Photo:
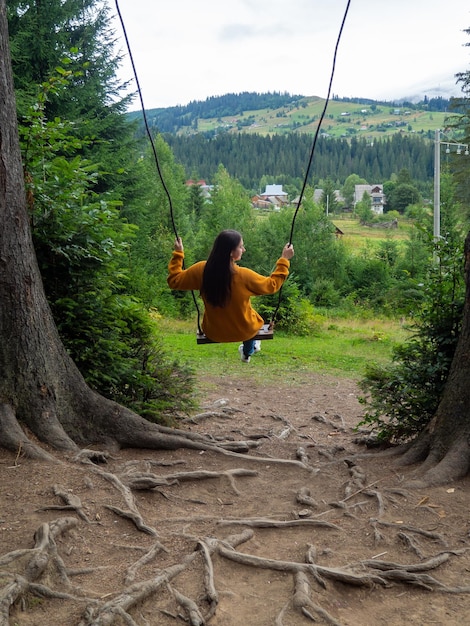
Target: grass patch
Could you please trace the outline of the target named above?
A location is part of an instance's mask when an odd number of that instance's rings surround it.
[[[366,363],[385,363],[390,361],[393,347],[406,339],[407,332],[400,323],[388,320],[356,320],[335,318],[326,321],[319,333],[315,336],[304,337],[288,336],[280,331],[275,332],[274,341],[262,341],[262,351],[253,357],[250,364],[245,364],[240,361],[237,343],[196,345],[196,323],[176,320],[161,320],[159,325],[167,348],[189,363],[196,371],[199,380],[212,376],[246,378],[271,384],[280,380],[284,383],[304,380],[309,373],[316,374],[325,374],[358,380],[364,376]]]

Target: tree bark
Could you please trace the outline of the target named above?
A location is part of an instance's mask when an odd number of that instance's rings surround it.
[[[418,472],[420,479],[416,484],[428,485],[446,483],[464,476],[468,473],[470,466],[470,303],[470,231],[467,235],[464,248],[466,291],[461,332],[442,398],[433,419],[400,460],[404,464],[421,462]]]
[[[17,123],[16,107],[11,64],[6,13],[6,0],[0,0],[0,315],[0,446],[41,458],[52,458],[40,446],[35,444],[20,425],[26,426],[39,440],[61,450],[78,451],[79,446],[92,443],[131,447],[168,448],[188,447],[199,449],[217,448],[202,437],[191,437],[180,430],[171,432],[145,420],[124,407],[104,398],[90,389],[62,344],[46,298],[32,240],[25,190]]]

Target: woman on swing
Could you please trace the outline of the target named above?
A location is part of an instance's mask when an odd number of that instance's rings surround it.
[[[205,308],[202,324],[202,328],[206,336],[214,342],[243,342],[238,348],[242,362],[248,363],[252,354],[260,351],[260,341],[256,341],[255,337],[264,322],[261,316],[252,308],[250,300],[251,296],[272,294],[278,291],[289,274],[290,259],[294,256],[294,250],[291,244],[286,244],[272,274],[268,277],[263,276],[248,268],[240,267],[236,264],[240,260],[245,249],[241,234],[234,230],[223,230],[216,238],[207,261],[199,261],[187,269],[183,269],[184,249],[180,236],[175,239],[174,250],[169,265],[168,285],[174,290],[199,290],[203,299]]]

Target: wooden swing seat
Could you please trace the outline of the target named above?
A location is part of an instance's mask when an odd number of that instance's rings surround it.
[[[272,327],[271,329],[269,324],[264,324],[257,334],[254,337],[255,340],[272,340],[274,332]],[[219,343],[220,342],[215,342],[210,339],[203,333],[197,332],[197,344]]]

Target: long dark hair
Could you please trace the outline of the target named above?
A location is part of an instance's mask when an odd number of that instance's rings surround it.
[[[233,268],[231,253],[240,243],[242,239],[242,235],[237,231],[233,230],[224,230],[219,233],[215,240],[204,269],[201,292],[207,302],[216,307],[224,307],[230,299]]]

